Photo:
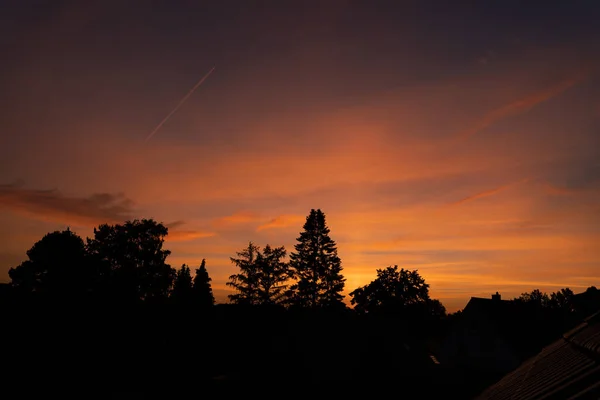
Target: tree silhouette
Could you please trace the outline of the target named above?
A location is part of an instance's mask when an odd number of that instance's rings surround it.
[[[88,290],[90,286],[91,272],[87,263],[84,241],[70,229],[46,234],[43,238],[34,244],[26,253],[29,259],[15,268],[11,268],[8,273],[13,286],[24,291],[61,294],[65,294]]]
[[[358,288],[350,293],[351,299],[351,303],[356,311],[363,313],[376,312],[392,312],[405,311],[408,307],[423,306],[431,314],[445,314],[445,310],[439,301],[433,302],[429,296],[429,286],[416,270],[411,271],[403,269],[398,270],[397,266],[390,267],[383,269],[377,269],[377,278],[367,285]]]
[[[516,302],[527,304],[527,305],[542,308],[549,306],[550,302],[550,297],[545,292],[541,292],[539,289],[535,289],[530,292],[526,292],[521,294],[521,296],[514,300],[518,301]]]
[[[248,247],[236,253],[239,258],[230,257],[231,262],[235,264],[240,270],[239,274],[234,274],[229,277],[229,281],[225,284],[234,288],[238,292],[227,296],[231,302],[238,304],[258,304],[258,290],[257,267],[256,260],[259,253],[259,247],[249,241]]]
[[[586,291],[577,295],[572,298],[574,307],[577,314],[586,317],[599,310],[600,310],[600,291],[595,286],[591,286],[586,289]]]
[[[283,302],[287,286],[286,283],[290,276],[289,265],[282,260],[286,255],[286,251],[284,247],[272,247],[268,244],[263,248],[262,254],[259,250],[256,261],[257,267],[256,280],[257,278],[257,296],[260,304],[279,304]]]
[[[200,266],[196,269],[192,288],[194,302],[198,305],[202,307],[209,307],[214,305],[215,301],[210,283],[211,279],[206,269],[206,264],[205,259],[203,259]]]
[[[175,270],[165,263],[170,251],[163,249],[164,238],[168,233],[168,229],[163,225],[151,219],[138,220],[128,221],[123,224],[110,225],[104,224],[94,229],[94,239],[88,239],[87,247],[88,251],[98,265],[99,274],[102,278],[103,289],[109,291],[117,296],[132,300],[141,300],[162,299],[167,297],[175,275]]]
[[[341,273],[342,268],[340,259],[337,254],[336,244],[329,236],[330,231],[326,223],[325,214],[319,209],[311,209],[295,246],[295,252],[290,254],[290,264],[294,278],[298,281],[292,287],[293,303],[303,307],[309,307],[343,305],[342,301],[344,297],[342,293],[345,283],[345,279]]]
[[[236,254],[241,258],[231,258],[232,262],[240,269],[240,273],[231,275],[227,284],[236,289],[237,293],[228,296],[233,303],[244,304],[262,305],[271,304],[279,304],[283,302],[287,287],[285,283],[290,277],[289,265],[282,260],[286,255],[285,247],[271,247],[268,243],[261,253],[260,247],[250,242],[247,248]]]
[[[192,279],[189,267],[187,265],[183,264],[181,268],[177,271],[173,283],[173,287],[171,293],[171,298],[175,301],[179,303],[189,303],[192,298],[193,292]]]
[[[561,310],[567,312],[571,312],[574,306],[573,302],[574,294],[572,290],[568,288],[563,288],[556,292],[551,293],[549,302],[549,306],[554,309]]]
[[[428,301],[427,306],[428,312],[432,317],[441,318],[447,316],[446,309],[444,306],[439,300],[436,299],[432,299]]]

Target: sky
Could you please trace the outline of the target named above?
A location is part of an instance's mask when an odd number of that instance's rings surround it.
[[[167,261],[176,269],[184,263],[196,268],[204,257],[218,303],[227,301],[227,277],[237,272],[229,258],[251,241],[258,245],[284,246],[291,252],[311,208],[323,210],[341,258],[347,293],[375,279],[377,270],[393,265],[419,272],[430,285],[430,296],[440,299],[449,311],[461,310],[472,296],[487,297],[496,292],[509,299],[537,288],[549,292],[568,286],[577,293],[600,283],[600,29],[600,4],[596,1],[356,1],[350,0],[224,1],[0,0],[0,265],[0,282],[9,282],[7,271],[26,259],[26,251],[47,232],[69,228],[83,237],[91,236],[96,225],[150,217],[170,227],[165,247],[173,251]],[[195,84],[214,68],[200,86],[181,104]],[[156,127],[180,104],[176,112],[155,131]]]

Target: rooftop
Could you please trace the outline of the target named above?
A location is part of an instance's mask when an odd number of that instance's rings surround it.
[[[588,318],[581,324],[531,358],[483,392],[475,400],[528,399],[567,399],[572,400],[597,399],[600,395],[600,311]]]

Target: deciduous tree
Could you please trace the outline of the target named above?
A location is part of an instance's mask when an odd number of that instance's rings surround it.
[[[103,281],[104,288],[119,296],[134,300],[145,300],[166,298],[171,288],[176,271],[165,261],[171,251],[163,249],[164,238],[168,233],[168,229],[162,224],[150,219],[128,221],[123,224],[110,225],[104,224],[94,229],[94,238],[88,239],[87,248],[98,264],[98,268]]]
[[[14,287],[30,292],[59,293],[65,294],[89,290],[91,284],[92,272],[86,258],[85,247],[83,240],[71,230],[67,229],[63,231],[56,231],[47,234],[27,251],[28,260],[9,270],[9,276]]]
[[[389,267],[382,269],[377,269],[377,278],[365,286],[356,289],[350,293],[351,299],[351,303],[356,311],[363,313],[376,312],[396,312],[405,311],[410,307],[422,309],[433,315],[445,314],[445,310],[439,301],[430,299],[429,294],[429,286],[416,270],[411,271],[403,269],[398,270],[397,266]]]

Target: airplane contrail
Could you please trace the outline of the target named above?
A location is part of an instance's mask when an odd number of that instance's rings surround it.
[[[193,93],[209,76],[215,69],[217,67],[213,67],[207,74],[203,76],[187,94],[183,97],[175,108],[164,118],[146,138],[146,142],[147,141],[152,138],[155,134],[162,126],[184,103]]]

